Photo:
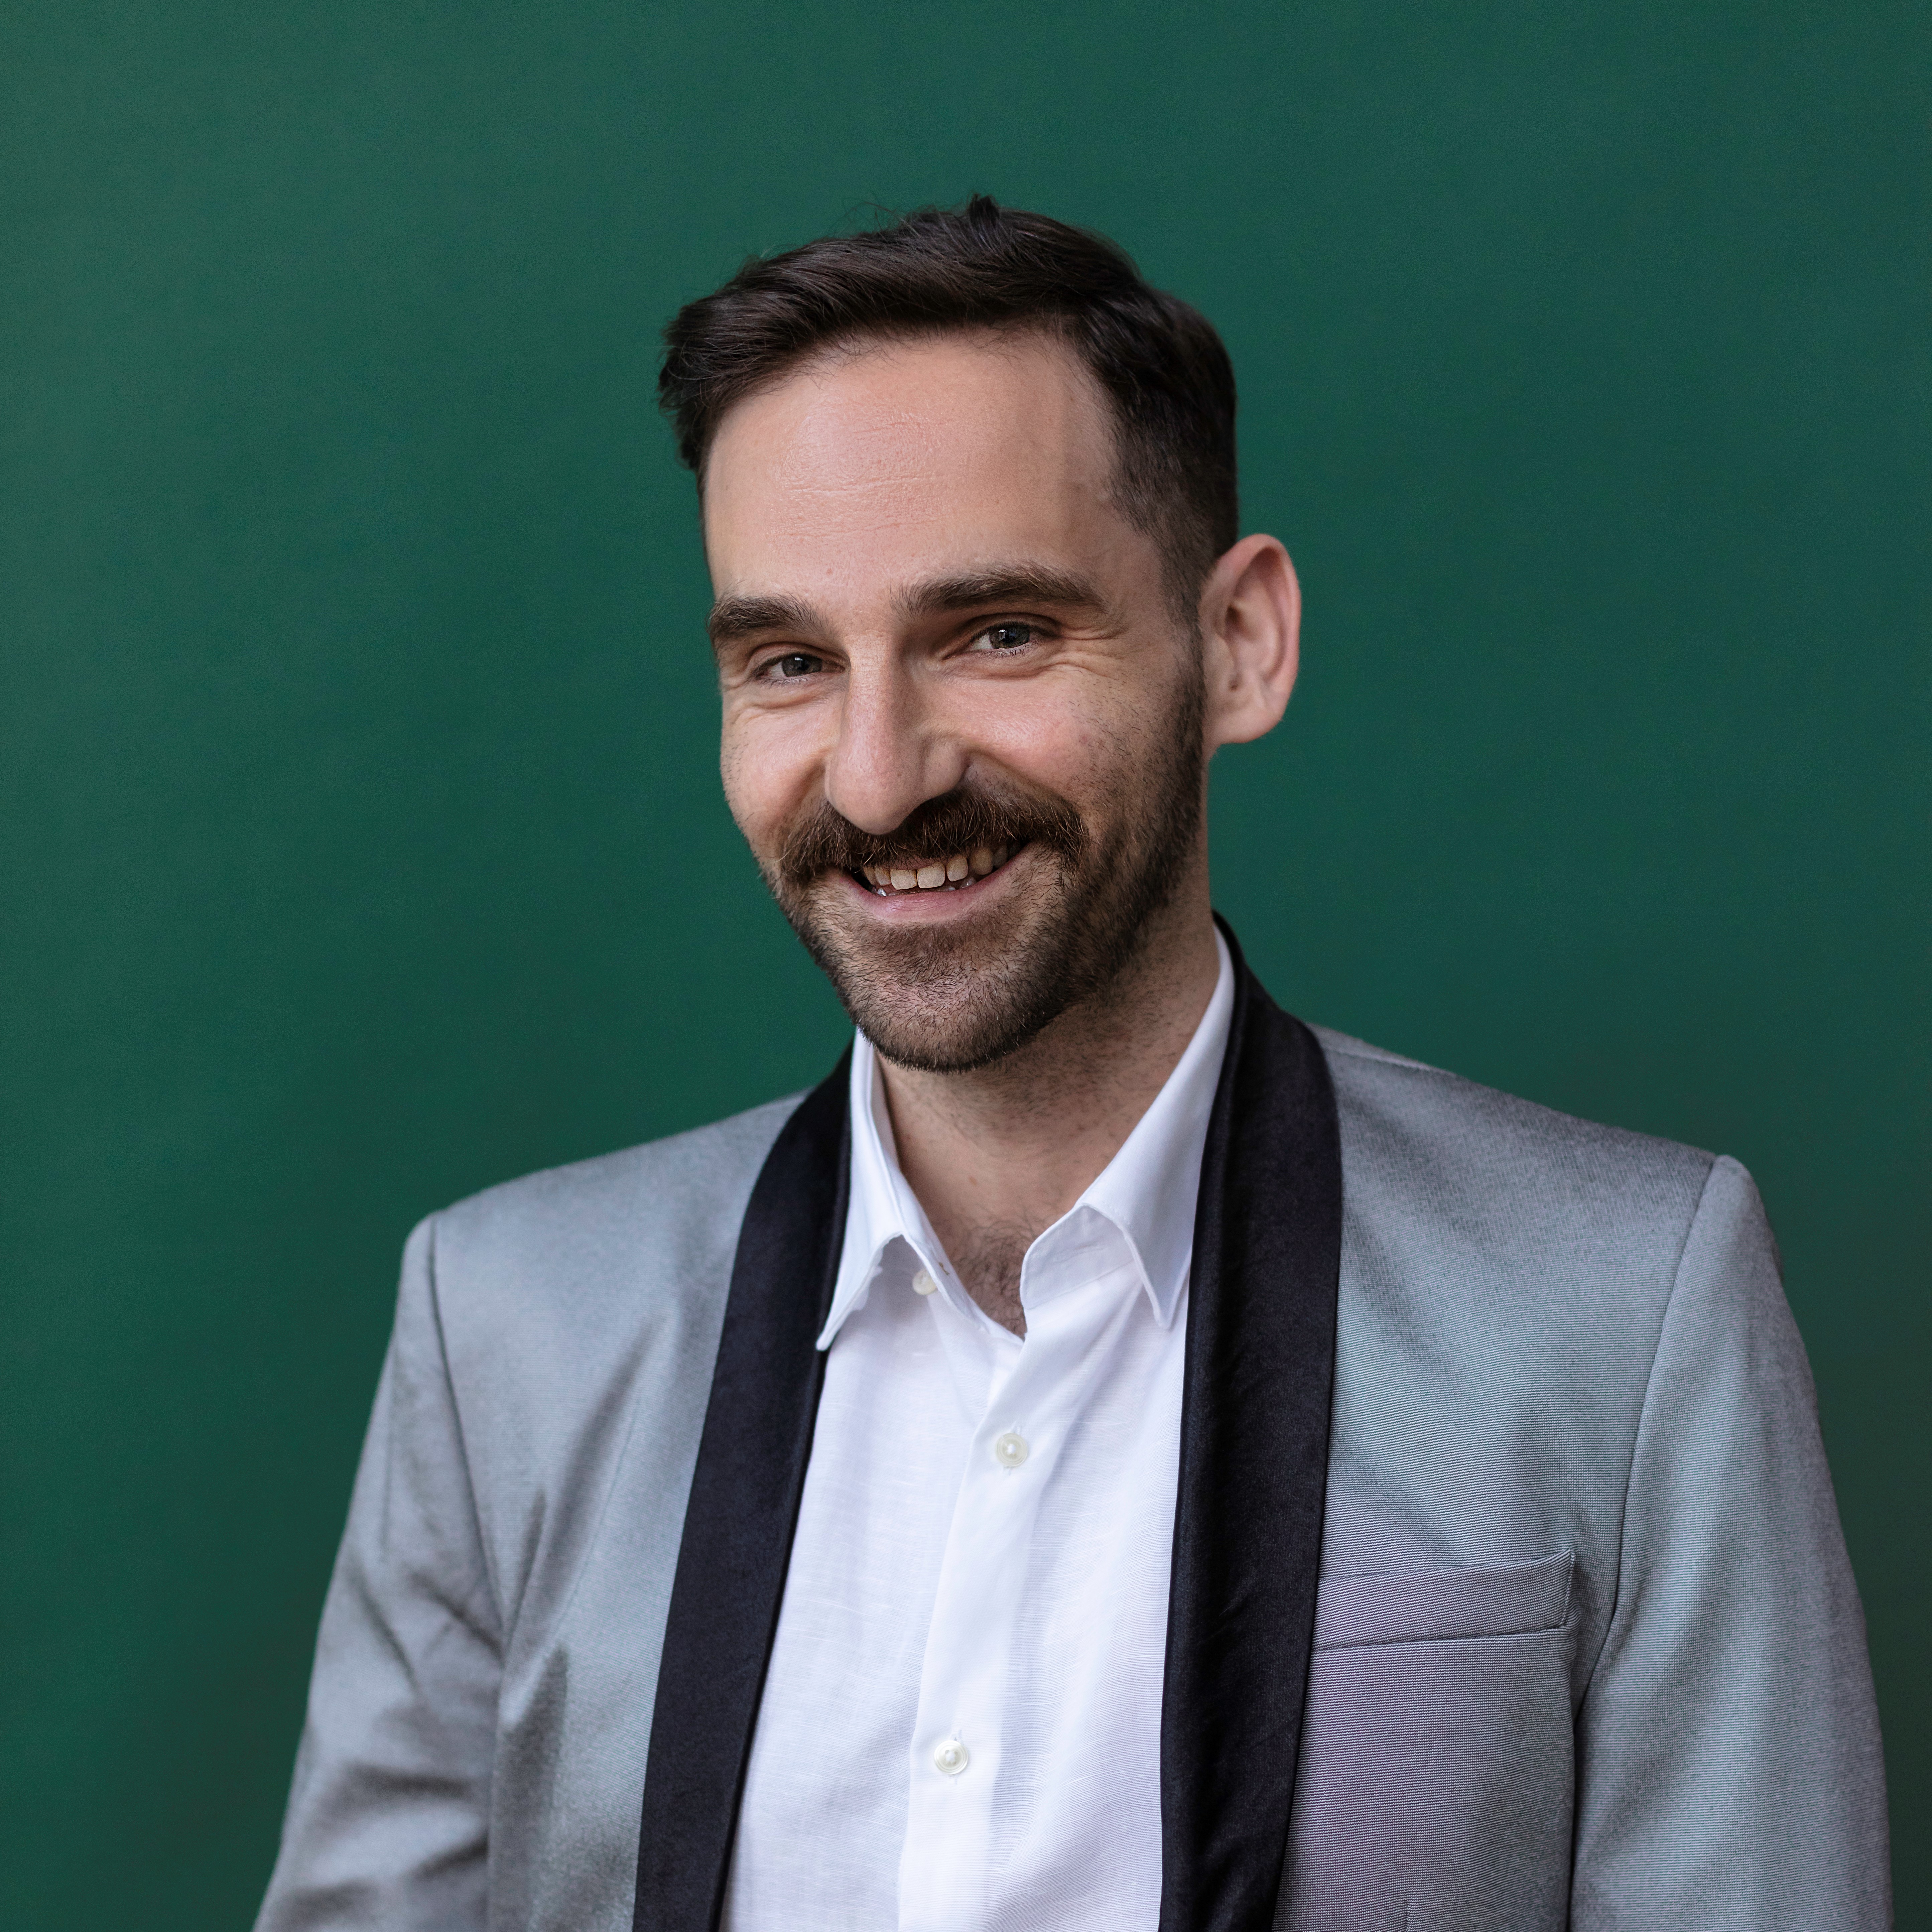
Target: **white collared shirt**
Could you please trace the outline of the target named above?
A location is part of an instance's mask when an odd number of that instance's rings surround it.
[[[1071,1210],[1031,1244],[1021,1269],[1024,1340],[993,1322],[967,1294],[898,1166],[878,1065],[862,1035],[852,1056],[850,1203],[832,1306],[818,1346],[830,1351],[787,1585],[748,1768],[726,1908],[728,1932],[1133,1931],[1156,1925],[1160,1888],[1160,1727],[1184,1358],[1184,1313],[1202,1156],[1234,1004],[1232,960],[1220,935],[1220,977],[1204,1016],[1172,1076],[1117,1155]]]

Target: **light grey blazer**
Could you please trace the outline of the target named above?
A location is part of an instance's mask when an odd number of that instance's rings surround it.
[[[1840,1533],[1807,1365],[1755,1189],[1735,1162],[1562,1116],[1324,1031],[1342,1178],[1330,1438],[1312,1635],[1276,1924],[1299,1932],[1874,1932],[1890,1922],[1882,1768],[1860,1607]],[[322,1624],[284,1838],[258,1928],[629,1932],[660,1654],[741,1220],[794,1099],[671,1139],[502,1186],[430,1218],[409,1240],[394,1329]]]

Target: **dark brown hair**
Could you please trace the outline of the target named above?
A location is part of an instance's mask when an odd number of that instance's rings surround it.
[[[856,340],[981,330],[1043,332],[1067,343],[1111,399],[1117,428],[1117,485],[1124,513],[1162,547],[1170,590],[1188,614],[1214,560],[1238,536],[1234,381],[1231,362],[1214,327],[1190,305],[1146,284],[1126,254],[1105,236],[975,196],[960,209],[921,208],[877,229],[823,238],[770,258],[754,257],[716,292],[686,305],[667,327],[658,399],[675,427],[680,459],[699,476],[722,418],[733,405],[817,352]]]

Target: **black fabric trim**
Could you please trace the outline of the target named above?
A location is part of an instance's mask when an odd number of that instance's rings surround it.
[[[1193,1250],[1161,1732],[1162,1883],[1159,1932],[1265,1932],[1274,1924],[1282,1878],[1312,1645],[1329,1446],[1342,1226],[1342,1168],[1334,1092],[1323,1051],[1309,1028],[1274,1006],[1224,925],[1238,981],[1230,1035],[1204,1154]]]
[[[746,1763],[782,1598],[822,1384],[824,1357],[815,1346],[835,1286],[849,1189],[849,1050],[831,1076],[808,1095],[782,1130],[754,1184],[741,1228],[711,1390],[686,1511],[662,1652],[643,1797],[634,1932],[715,1932],[720,1920]]]

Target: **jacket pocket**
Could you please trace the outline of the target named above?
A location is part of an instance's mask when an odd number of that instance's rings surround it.
[[[1314,1640],[1316,1651],[1526,1634],[1561,1627],[1567,1618],[1574,1562],[1573,1551],[1568,1550],[1524,1564],[1330,1578],[1318,1584]]]
[[[1333,1578],[1320,1584],[1280,1927],[1285,1932],[1555,1932],[1566,1924],[1575,1778],[1570,1683],[1572,1552],[1525,1564]]]

